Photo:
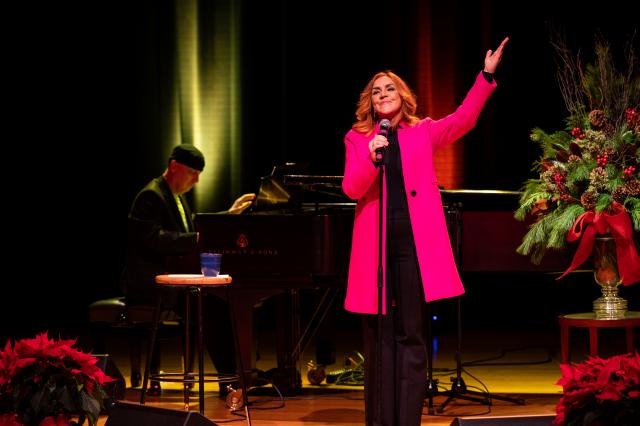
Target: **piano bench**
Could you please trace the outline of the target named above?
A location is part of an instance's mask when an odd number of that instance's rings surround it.
[[[132,388],[140,385],[141,375],[141,341],[147,337],[153,324],[154,306],[138,305],[127,306],[124,296],[94,301],[89,306],[89,317],[90,329],[89,333],[92,343],[94,353],[108,353],[105,337],[111,334],[124,334],[128,343],[131,379],[130,384]],[[173,328],[179,333],[182,320],[170,311],[164,311],[160,325],[162,329]]]

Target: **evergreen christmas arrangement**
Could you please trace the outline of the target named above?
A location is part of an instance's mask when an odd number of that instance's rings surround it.
[[[530,255],[533,263],[539,264],[548,249],[564,249],[568,242],[581,240],[574,260],[565,274],[580,265],[589,256],[595,235],[610,235],[615,238],[621,275],[624,285],[640,280],[640,261],[633,231],[640,231],[640,76],[638,72],[638,59],[632,39],[625,52],[626,70],[617,71],[610,46],[604,40],[595,40],[595,62],[582,67],[579,56],[574,56],[562,41],[553,43],[559,58],[558,79],[562,96],[569,114],[565,120],[566,128],[549,134],[538,127],[532,130],[530,138],[542,148],[542,156],[532,167],[540,176],[527,181],[524,185],[519,207],[515,214],[517,220],[534,219],[518,250],[519,254]]]

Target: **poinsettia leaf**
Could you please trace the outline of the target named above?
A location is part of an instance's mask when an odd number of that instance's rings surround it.
[[[45,388],[41,388],[36,391],[32,394],[30,399],[29,404],[32,410],[37,413],[42,411],[46,412],[47,408],[51,405],[48,402],[49,391]]]
[[[23,426],[23,423],[21,422],[16,414],[12,412],[6,412],[8,413],[0,414],[0,425],[11,426]]]
[[[86,413],[89,421],[91,425],[96,425],[100,412],[100,403],[94,398],[90,396],[85,392],[81,392],[80,396],[81,398],[81,403],[82,411]]]
[[[580,424],[583,425],[592,425],[605,424],[598,421],[598,419],[605,413],[600,409],[598,409],[596,405],[592,411],[587,412],[582,418],[583,423]]]
[[[64,408],[68,412],[75,412],[77,409],[76,403],[75,405],[74,400],[73,392],[69,390],[67,386],[63,386],[65,387],[58,388],[56,392],[56,398],[59,402]]]

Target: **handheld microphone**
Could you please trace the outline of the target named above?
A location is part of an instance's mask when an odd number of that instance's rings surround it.
[[[383,135],[386,139],[388,137],[389,129],[390,131],[391,124],[390,120],[386,119],[382,119],[380,122],[379,129],[379,135]],[[378,162],[382,161],[384,154],[384,148],[379,148],[375,150],[376,154],[376,159]]]

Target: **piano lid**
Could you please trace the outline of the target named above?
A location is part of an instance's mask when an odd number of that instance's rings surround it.
[[[287,205],[292,197],[284,186],[280,179],[270,176],[261,177],[260,186],[254,204],[254,208],[275,208]]]
[[[355,206],[354,202],[347,197],[342,190],[342,176],[318,175],[305,174],[306,169],[305,165],[300,165],[288,162],[285,166],[275,166],[270,175],[262,177],[256,199],[252,208],[251,212],[281,209],[296,209],[309,207],[316,208],[320,206],[326,207]]]

